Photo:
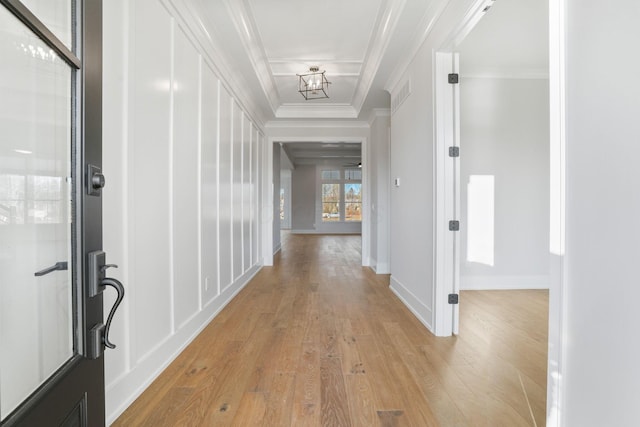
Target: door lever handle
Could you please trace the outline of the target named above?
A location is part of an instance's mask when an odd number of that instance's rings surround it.
[[[59,271],[67,270],[68,268],[68,262],[64,261],[65,262],[58,262],[52,266],[49,267],[39,271],[35,272],[34,275],[38,277],[43,276],[52,272],[61,270]]]
[[[110,342],[109,337],[109,332],[113,317],[117,309],[122,301],[124,297],[124,287],[121,282],[115,279],[111,278],[103,278],[100,284],[103,286],[110,286],[114,288],[117,292],[117,298],[109,313],[105,327],[104,331],[103,340],[104,344],[107,348],[114,349],[116,348],[116,345]]]

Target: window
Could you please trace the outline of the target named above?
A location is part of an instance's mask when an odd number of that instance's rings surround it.
[[[356,221],[360,222],[362,220],[361,209],[362,202],[361,191],[361,184],[349,183],[344,185],[345,195],[345,221]]]
[[[322,222],[338,222],[342,221],[351,222],[360,222],[362,219],[362,187],[361,180],[362,174],[360,169],[332,169],[330,170],[321,170],[320,176],[322,181],[321,188]]]
[[[324,222],[331,221],[340,221],[340,202],[339,204],[340,196],[340,184],[322,184],[322,219]]]

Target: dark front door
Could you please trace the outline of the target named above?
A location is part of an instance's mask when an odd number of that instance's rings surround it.
[[[104,426],[103,312],[102,301],[104,256],[99,256],[102,246],[101,185],[101,108],[102,0],[0,0],[0,181],[0,425],[5,426]]]

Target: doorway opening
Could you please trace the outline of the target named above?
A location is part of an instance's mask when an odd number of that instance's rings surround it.
[[[272,179],[266,180],[273,183],[273,196],[269,201],[273,207],[273,218],[271,226],[271,245],[264,249],[275,255],[282,247],[282,230],[292,234],[349,234],[361,236],[362,258],[362,265],[367,265],[368,242],[367,196],[365,153],[366,142],[352,138],[337,138],[323,139],[294,138],[281,141],[273,141],[271,153],[271,165]]]
[[[437,140],[436,180],[437,244],[435,298],[436,302],[435,329],[437,335],[480,334],[483,328],[497,328],[507,349],[510,337],[524,334],[536,340],[536,379],[523,374],[523,369],[514,368],[528,403],[532,387],[538,396],[548,397],[530,411],[534,424],[550,423],[559,404],[557,377],[559,372],[559,316],[554,309],[554,300],[562,285],[562,250],[558,250],[558,241],[562,241],[563,146],[561,97],[554,93],[562,83],[561,48],[562,38],[553,39],[561,25],[561,7],[549,9],[549,4],[518,1],[503,3],[479,0],[436,55],[436,102]],[[528,309],[538,324],[536,331],[515,332],[514,319]],[[448,294],[459,295],[459,304],[448,304]],[[504,304],[512,314],[503,314]],[[519,299],[531,302],[520,306]],[[447,78],[456,74],[455,82]]]

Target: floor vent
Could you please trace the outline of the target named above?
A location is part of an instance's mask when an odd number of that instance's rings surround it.
[[[402,104],[409,96],[411,92],[411,83],[408,79],[403,85],[391,102],[391,114],[394,114]]]

